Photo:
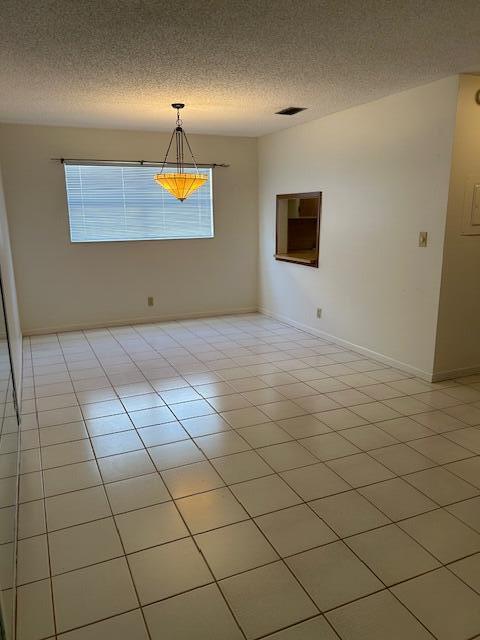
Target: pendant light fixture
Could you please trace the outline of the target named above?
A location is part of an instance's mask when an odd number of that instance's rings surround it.
[[[180,110],[186,106],[181,103],[174,103],[171,105],[177,112],[177,117],[176,126],[172,133],[163,164],[160,172],[154,176],[154,180],[178,200],[183,201],[190,195],[200,187],[208,180],[208,176],[199,172],[193,153],[182,125],[182,121],[180,117]],[[174,137],[176,145],[176,172],[163,173]],[[185,172],[184,153],[184,141],[188,149],[192,158],[195,171],[190,173]]]

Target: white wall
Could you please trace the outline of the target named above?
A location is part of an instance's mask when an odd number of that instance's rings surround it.
[[[163,133],[0,124],[0,159],[2,163],[22,326],[25,333],[39,332],[172,317],[251,310],[256,307],[257,236],[257,140],[252,138],[191,135],[190,140],[197,159],[203,162],[230,163],[230,168],[217,168],[214,175],[215,235],[213,239],[86,244],[70,244],[63,169],[60,163],[51,161],[52,157],[115,159],[162,159],[170,133]],[[147,296],[155,297],[155,307],[147,307]]]
[[[22,395],[22,364],[23,360],[22,341],[22,335],[18,311],[15,278],[13,267],[9,233],[9,227],[7,217],[3,190],[2,177],[0,172],[0,267],[2,278],[6,313],[10,344],[12,363],[18,399],[20,403]]]
[[[480,182],[480,107],[475,101],[475,94],[480,88],[480,77],[473,75],[460,76],[460,83],[449,195],[439,316],[435,373],[438,378],[460,374],[466,375],[472,370],[480,370],[480,235],[462,235],[462,224],[465,190],[467,176],[475,175]]]
[[[260,241],[259,281],[260,306],[263,310],[377,353],[428,378],[433,368],[447,198],[458,84],[458,77],[452,77],[260,138],[259,144],[259,219]],[[318,269],[274,260],[275,222],[275,195],[279,193],[323,191],[320,239],[320,263]],[[418,248],[418,231],[429,231],[428,248]],[[322,319],[316,320],[316,307],[323,308]]]

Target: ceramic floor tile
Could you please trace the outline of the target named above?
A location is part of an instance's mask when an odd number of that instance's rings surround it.
[[[465,500],[446,507],[447,511],[480,533],[480,496],[469,500]]]
[[[328,397],[333,400],[340,405],[345,407],[349,407],[362,404],[371,403],[372,400],[371,397],[360,391],[355,389],[347,389],[328,393]],[[373,382],[373,379],[370,381]]]
[[[287,397],[283,389],[283,387],[277,387],[278,390],[270,388],[261,389],[243,392],[242,394],[251,404],[256,405],[265,404],[284,400],[286,396]],[[309,387],[309,394],[313,390]]]
[[[188,532],[173,502],[166,502],[161,504],[151,506],[117,515],[115,519],[126,553],[133,553],[137,551],[176,540],[188,536]]]
[[[301,502],[301,500],[283,480],[277,476],[267,476],[230,486],[231,490],[252,517],[287,507],[292,506]]]
[[[142,551],[128,556],[128,560],[141,604],[145,605],[213,582],[213,577],[190,537]],[[159,580],[159,576],[163,577]]]
[[[227,431],[231,429],[231,427],[219,414],[208,414],[210,415],[182,420],[181,424],[192,438]]]
[[[137,450],[143,449],[144,445],[142,441],[135,430],[130,430],[119,433],[100,436],[92,438],[92,445],[97,458],[105,457]]]
[[[160,391],[160,395],[164,402],[169,405],[188,401],[201,399],[202,396],[198,393],[191,387],[182,387],[182,388],[164,391]]]
[[[284,400],[282,401],[260,405],[259,409],[272,420],[280,420],[300,416],[309,412],[290,400]]]
[[[445,466],[447,470],[480,489],[480,456],[476,456],[476,457],[452,463]]]
[[[207,415],[215,412],[214,408],[205,400],[195,400],[187,402],[183,402],[169,406],[177,419],[180,420]]]
[[[70,442],[43,447],[41,451],[42,463],[43,469],[47,469],[85,461],[94,458],[94,453],[88,440],[79,440],[74,442]]]
[[[480,428],[466,428],[445,434],[445,437],[463,447],[477,454],[480,454]]]
[[[319,463],[314,465],[287,471],[281,474],[282,478],[287,482],[302,499],[307,501],[348,490],[351,488],[343,479],[330,469],[324,463]]]
[[[194,534],[203,532],[247,519],[248,515],[229,490],[225,488],[221,488],[210,491],[179,499],[176,503],[180,512],[191,532]]]
[[[288,434],[294,439],[304,438],[330,432],[330,428],[319,418],[312,415],[305,415],[292,418],[290,418],[278,421],[278,425]]]
[[[17,636],[18,640],[39,640],[54,635],[55,631],[50,580],[48,579],[18,587],[17,592]]]
[[[315,615],[318,611],[283,563],[278,562],[231,577],[221,581],[219,585],[246,635],[249,640],[267,634]]]
[[[186,440],[150,448],[149,452],[155,465],[159,471],[204,460],[205,456],[192,440]]]
[[[137,431],[145,447],[152,447],[189,439],[189,435],[181,425],[177,422],[171,422],[161,425],[156,425],[139,429]]]
[[[379,508],[384,513],[393,520],[399,520],[419,514],[436,508],[437,505],[431,500],[409,484],[400,478],[390,480],[378,483],[365,487],[359,489],[359,492]]]
[[[347,491],[345,492],[323,498],[310,503],[311,508],[341,537],[349,536],[366,531],[388,524],[391,521],[373,505],[356,491]]]
[[[49,531],[53,531],[59,529],[107,517],[111,515],[110,509],[103,486],[99,486],[54,496],[46,499],[45,504],[47,516],[47,526]]]
[[[139,607],[125,558],[120,558],[53,577],[52,581],[57,627],[58,632],[62,632],[103,619]]]
[[[243,640],[243,636],[216,585],[208,585],[148,606],[143,609],[152,640],[203,640]]]
[[[388,399],[384,399],[384,404],[404,415],[411,415],[429,411],[430,411],[432,406],[410,396],[403,397]]]
[[[286,562],[313,599],[321,611],[326,611],[379,590],[384,586],[375,576],[348,548],[344,543],[339,541],[300,554],[287,559]]]
[[[240,428],[264,423],[269,420],[266,414],[255,407],[248,407],[250,408],[237,409],[224,412],[221,415],[232,427],[241,429]]]
[[[229,395],[235,393],[235,386],[226,382],[218,381],[220,382],[207,383],[209,384],[196,385],[195,389],[200,396],[207,399],[212,397],[216,397],[224,395]]]
[[[211,490],[225,485],[221,478],[216,472],[211,463],[205,461],[166,470],[162,472],[162,477],[170,492],[174,498],[179,498]]]
[[[195,536],[196,542],[207,561],[215,577],[221,579],[277,560],[278,556],[253,522],[247,521],[223,527]],[[235,552],[231,553],[234,548]]]
[[[19,476],[19,503],[27,502],[31,500],[36,500],[44,497],[44,493],[42,479],[42,472],[33,472],[35,473],[26,474]]]
[[[274,422],[267,422],[265,423],[239,429],[238,432],[246,442],[248,442],[252,447],[257,448],[289,441],[292,440],[291,436],[282,428]]]
[[[439,562],[396,525],[389,525],[348,538],[345,542],[387,586],[403,581],[439,567]]]
[[[327,614],[327,618],[332,624],[343,640],[409,640],[433,640],[433,637],[403,605],[388,591],[384,590],[341,607]]]
[[[434,431],[423,424],[419,424],[417,419],[423,418],[429,414],[419,414],[414,420],[408,417],[404,417],[396,418],[376,423],[377,426],[400,442],[404,442],[428,436],[433,435]]]
[[[215,468],[226,484],[231,484],[253,479],[272,474],[272,470],[260,456],[254,451],[246,451],[239,453],[214,459],[210,462]]]
[[[38,500],[18,505],[18,529],[17,531],[18,539],[21,539],[45,533],[46,529],[44,505],[43,500]],[[2,514],[6,513],[2,509]],[[4,522],[4,518],[1,518],[3,522]]]
[[[480,551],[480,535],[464,524],[444,509],[440,509],[400,522],[399,526],[403,529],[433,555],[443,563],[451,562]]]
[[[297,398],[295,401],[296,404],[305,410],[304,413],[306,412],[311,413],[329,411],[338,408],[340,405],[332,399],[323,394],[316,394],[310,396]],[[291,417],[286,415],[280,417]]]
[[[103,640],[107,638],[115,638],[115,640],[149,640],[143,617],[139,608],[135,610],[77,629],[58,636],[59,640]]]
[[[351,410],[369,422],[379,422],[399,417],[401,414],[380,402],[376,402],[372,403],[369,403],[358,405],[351,407]]]
[[[42,447],[89,438],[89,435],[83,422],[75,422],[62,425],[44,428],[39,431],[39,442]]]
[[[49,565],[47,539],[46,534],[33,537],[18,541],[17,548],[17,584],[19,585],[44,579],[49,576]]]
[[[86,488],[98,485],[102,483],[101,477],[96,463],[93,459],[92,461],[83,462],[56,468],[45,470],[43,473],[45,488],[45,496],[50,496]]]
[[[322,615],[314,618],[297,624],[284,630],[266,637],[266,640],[338,640],[338,636]]]
[[[355,445],[338,433],[333,432],[303,439],[299,442],[317,457],[319,460],[324,461],[351,455],[360,451]]]
[[[378,449],[390,445],[396,444],[398,441],[384,431],[380,428],[374,425],[365,425],[349,429],[343,430],[342,431],[341,435],[362,450],[367,451]]]
[[[307,449],[296,442],[288,442],[274,445],[257,449],[260,456],[277,472],[300,467],[317,463],[317,458],[312,455]]]
[[[49,533],[49,546],[52,575],[58,574],[119,557],[124,554],[113,518],[107,518]]]
[[[420,439],[411,442],[410,446],[420,453],[426,456],[438,464],[445,464],[473,456],[473,453],[456,444],[445,437],[440,435]]]
[[[146,451],[142,450],[106,457],[98,460],[98,466],[104,482],[106,483],[151,473],[156,471],[154,464]]]
[[[427,427],[432,431],[438,433],[444,433],[465,428],[465,423],[458,419],[442,411],[438,410],[436,411],[426,412],[413,416],[413,419],[418,423]]]
[[[408,581],[393,588],[393,592],[402,602],[439,640],[456,640],[460,638],[469,638],[480,633],[480,596],[468,587],[449,571],[443,568]]]
[[[363,453],[328,461],[328,466],[354,487],[359,487],[386,480],[394,476],[388,469],[366,454]]]
[[[122,398],[122,403],[126,411],[133,411],[152,408],[165,405],[160,396],[156,393],[148,393],[146,394],[138,395],[127,397]]]
[[[82,405],[82,412],[85,418],[94,418],[114,415],[124,413],[125,411],[123,404],[120,400],[105,400],[107,401],[97,402]]]
[[[472,497],[479,494],[479,490],[464,481],[443,468],[437,467],[438,468],[429,469],[405,476],[405,480],[414,486],[440,505],[445,505]]]
[[[480,425],[480,409],[472,405],[466,405],[462,404],[454,407],[447,408],[443,411],[449,415],[456,418],[465,423],[473,426]]]
[[[478,593],[480,593],[480,553],[473,555],[448,565],[448,568],[452,571],[465,583]]]
[[[212,406],[215,411],[220,412],[224,412],[237,409],[247,408],[251,406],[251,404],[242,394],[233,394],[214,397],[208,399],[208,403]]]
[[[434,461],[419,453],[409,445],[400,443],[370,451],[369,454],[379,462],[396,474],[403,475],[429,468],[435,465]]]
[[[155,473],[118,481],[104,486],[113,512],[115,514],[126,512],[164,502],[168,501],[170,498],[169,494],[159,474]]]
[[[250,445],[245,440],[232,430],[224,432],[218,433],[195,438],[195,443],[209,459],[236,453],[250,449]]]
[[[64,407],[66,408],[53,409],[46,411],[39,411],[38,416],[38,423],[40,428],[45,427],[68,423],[71,422],[81,421],[83,417],[80,408],[77,406]]]
[[[334,541],[338,538],[329,527],[306,505],[298,505],[256,518],[255,521],[278,553],[283,557],[300,552]]]
[[[133,429],[133,423],[126,413],[86,420],[87,429],[91,437],[120,432]]]
[[[138,428],[175,421],[175,417],[172,412],[168,407],[163,406],[159,407],[150,408],[137,411],[131,411],[129,415],[134,425]]]

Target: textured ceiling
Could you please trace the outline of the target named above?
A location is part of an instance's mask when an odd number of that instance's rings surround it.
[[[0,121],[124,128],[167,130],[173,126],[172,101],[186,102],[184,118],[187,131],[257,136],[459,72],[474,72],[480,70],[480,1],[472,0],[188,0],[182,2],[159,0],[0,0]],[[307,111],[292,117],[273,115],[276,110],[291,105],[308,107]]]

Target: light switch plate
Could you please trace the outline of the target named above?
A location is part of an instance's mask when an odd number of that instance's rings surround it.
[[[418,246],[421,247],[426,247],[427,245],[428,236],[428,232],[424,231],[421,231],[419,234],[419,241]]]
[[[462,233],[464,235],[480,235],[480,175],[467,176],[466,182],[464,200],[463,222]]]

